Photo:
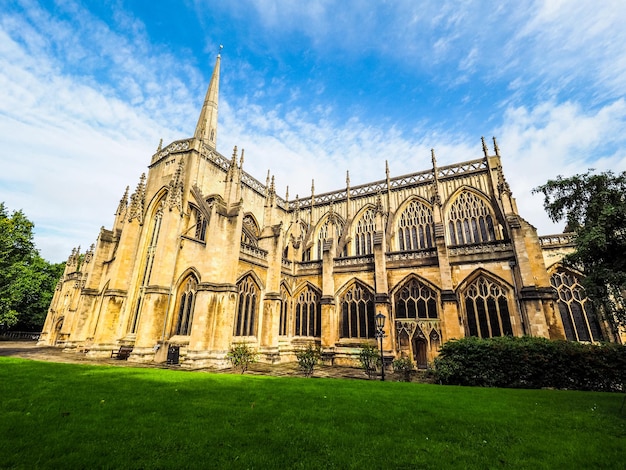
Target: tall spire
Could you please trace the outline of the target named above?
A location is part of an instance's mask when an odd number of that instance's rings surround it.
[[[198,121],[195,132],[194,137],[200,139],[210,147],[216,149],[217,128],[218,118],[218,106],[219,84],[220,68],[221,54],[218,53],[214,69]],[[220,52],[222,47],[220,44]]]

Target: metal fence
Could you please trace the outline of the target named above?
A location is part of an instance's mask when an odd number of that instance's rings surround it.
[[[34,332],[12,331],[5,331],[0,333],[0,340],[32,340],[34,341],[39,340],[41,332]]]

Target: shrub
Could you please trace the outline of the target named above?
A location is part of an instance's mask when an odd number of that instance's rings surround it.
[[[414,371],[414,364],[410,358],[397,358],[392,363],[394,372],[400,375],[401,381],[407,382],[411,382],[411,376]]]
[[[359,353],[359,360],[361,367],[365,372],[370,379],[374,376],[378,366],[381,364],[380,355],[377,347],[367,344],[363,344]]]
[[[244,343],[232,345],[227,355],[228,360],[231,362],[234,368],[240,368],[241,374],[242,374],[248,369],[250,364],[256,362],[257,358],[257,352]]]
[[[525,336],[527,337],[500,337],[485,339],[470,337],[445,343],[435,361],[435,374],[439,383],[476,386],[523,388],[550,388],[607,391],[622,391],[626,378],[626,347],[615,344],[603,344],[597,345]]]
[[[314,368],[318,363],[321,357],[321,349],[319,346],[315,346],[311,344],[308,344],[307,347],[299,350],[295,353],[298,363],[299,367],[305,375],[305,377],[309,377],[313,374]]]

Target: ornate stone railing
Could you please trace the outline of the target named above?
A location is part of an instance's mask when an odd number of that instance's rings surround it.
[[[400,176],[389,179],[389,186],[386,179],[348,188],[350,198],[356,198],[369,196],[392,190],[432,183],[434,179],[434,173],[432,169],[419,172]],[[473,173],[487,170],[487,162],[483,159],[478,159],[458,164],[439,167],[437,169],[438,178],[445,179],[467,173]],[[325,205],[331,202],[337,202],[347,199],[347,188],[336,191],[314,195],[313,200],[314,205]],[[299,208],[311,207],[311,198],[302,198],[297,203]],[[288,201],[288,209],[292,210],[296,208],[296,201]]]
[[[450,247],[447,252],[452,256],[463,255],[469,255],[487,253],[503,252],[512,250],[512,244],[508,242],[491,242],[493,243],[488,243],[467,245]]]
[[[461,174],[468,173],[472,173],[486,170],[488,168],[487,163],[483,158],[475,160],[469,161],[458,164],[438,167],[438,178],[443,179],[451,177],[455,177]]]
[[[562,234],[558,234],[542,236],[539,237],[539,242],[542,247],[548,247],[569,246],[573,245],[575,241],[575,233],[564,233]]]
[[[318,260],[313,260],[315,261],[309,261],[297,262],[296,264],[299,269],[321,269],[322,267],[322,261]]]
[[[282,258],[281,263],[282,263],[282,267],[286,268],[291,269],[293,262],[284,258]]]
[[[177,153],[187,151],[190,147],[191,139],[184,139],[182,140],[174,141],[160,151],[154,154],[150,163],[154,163],[159,160],[173,153]]]
[[[354,256],[338,258],[334,258],[334,267],[345,266],[352,266],[368,264],[372,264],[374,261],[373,255],[365,255],[361,256]]]
[[[403,261],[417,259],[422,259],[429,258],[437,256],[437,251],[435,247],[430,249],[418,250],[413,251],[391,252],[386,253],[386,261]]]
[[[352,198],[366,197],[380,193],[425,184],[430,184],[434,179],[434,170],[427,170],[356,186],[348,188],[316,195],[313,195],[313,206],[324,205],[345,200],[348,196]],[[462,174],[479,172],[487,170],[487,163],[483,158],[437,168],[437,178],[442,179],[454,177]],[[228,171],[232,161],[204,144],[202,151],[202,156],[223,170]],[[172,143],[153,157],[152,163],[172,153],[189,150],[192,139],[184,139]],[[287,211],[310,207],[312,202],[310,197],[297,200],[288,201],[276,195],[276,202],[278,206]],[[263,197],[267,194],[267,187],[249,174],[243,170],[242,175],[242,183]]]
[[[241,252],[251,256],[259,259],[266,260],[268,252],[260,248],[247,244],[241,243]]]

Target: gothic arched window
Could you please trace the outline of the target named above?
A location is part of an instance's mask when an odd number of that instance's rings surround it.
[[[579,282],[577,277],[568,272],[562,271],[558,271],[551,275],[550,281],[552,286],[557,292],[559,298],[558,305],[565,332],[566,338],[571,341],[602,341],[603,337],[598,319],[592,307],[591,302],[587,299],[585,291],[583,287]]]
[[[285,287],[282,284],[280,288],[281,300],[281,306],[279,324],[279,336],[286,336],[288,331],[288,324],[289,314],[291,310],[291,299]]]
[[[365,211],[365,212],[358,222],[355,229],[355,251],[357,256],[372,254],[373,252],[373,240],[375,229],[375,211],[371,208]]]
[[[416,279],[411,279],[403,285],[401,289],[395,295],[395,317],[398,319],[434,319],[438,318],[437,305],[437,297],[436,292]]]
[[[354,283],[342,296],[340,300],[341,315],[340,336],[343,338],[374,338],[376,333],[375,322],[375,314],[374,295],[370,290],[358,283]]]
[[[194,228],[194,238],[198,240],[205,241],[207,224],[207,220],[197,208],[192,205],[190,210],[191,216],[191,224]]]
[[[259,229],[257,223],[251,215],[248,214],[244,216],[242,226],[241,242],[247,245],[252,246],[258,246]]]
[[[140,289],[134,312],[130,321],[129,333],[136,333],[139,322],[140,315],[143,304],[143,288],[149,285],[150,278],[152,272],[158,239],[162,222],[165,199],[163,198],[157,203],[156,208],[152,222],[149,238],[148,245],[145,252],[145,257],[140,284]]]
[[[460,245],[480,243],[495,240],[494,221],[488,205],[485,200],[473,193],[468,191],[463,191],[458,197],[452,205],[449,212],[448,227],[451,245]]]
[[[331,221],[331,217],[328,217],[325,222],[320,228],[318,233],[317,252],[317,259],[320,260],[322,259],[323,251],[323,246],[327,239],[331,239],[336,238],[337,242],[341,236],[342,230],[343,227],[337,219]]]
[[[179,297],[177,321],[175,331],[175,335],[189,335],[191,331],[197,286],[197,280],[191,275],[184,284],[184,289]]]
[[[509,312],[507,294],[506,290],[501,286],[482,276],[471,283],[464,293],[465,306],[467,321],[467,326],[469,335],[484,338],[509,335],[513,335],[512,325]]]
[[[432,248],[434,244],[433,241],[433,218],[431,209],[421,202],[416,201],[412,201],[401,214],[398,224],[398,239],[400,251],[406,251]]]
[[[254,281],[251,276],[247,276],[238,284],[239,298],[235,323],[234,328],[234,336],[252,336],[256,335],[256,326],[260,300],[260,290]]]
[[[308,286],[296,297],[295,304],[294,336],[312,336],[317,337],[321,336],[321,311],[320,296],[318,292]]]

